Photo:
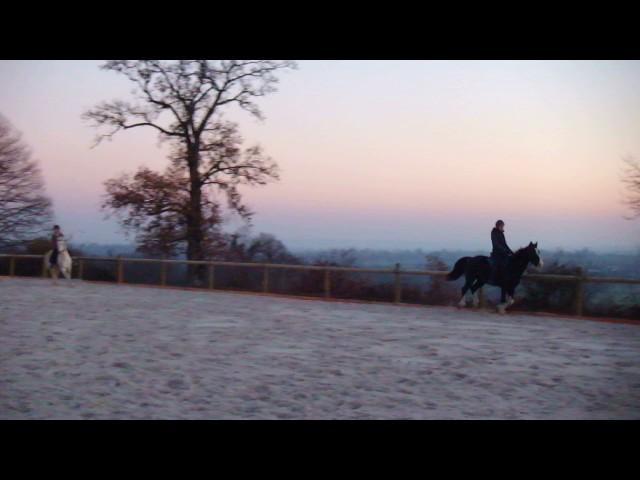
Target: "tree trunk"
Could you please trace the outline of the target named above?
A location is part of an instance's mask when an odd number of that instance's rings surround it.
[[[204,238],[202,227],[202,187],[200,183],[199,170],[199,155],[197,150],[188,153],[187,160],[189,168],[190,180],[190,193],[189,210],[187,220],[187,260],[204,260],[203,242]],[[203,285],[205,280],[205,270],[203,265],[188,265],[188,280],[189,284],[198,285]]]

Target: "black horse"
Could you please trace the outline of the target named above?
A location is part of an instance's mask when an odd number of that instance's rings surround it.
[[[502,277],[498,275],[493,276],[494,280],[490,282],[492,265],[488,256],[462,257],[456,262],[454,268],[446,277],[449,281],[457,280],[464,274],[466,279],[462,290],[462,297],[459,303],[460,307],[466,307],[466,294],[470,289],[473,296],[473,303],[476,308],[480,302],[476,291],[485,284],[501,287],[501,302],[498,306],[499,313],[505,313],[506,308],[513,304],[514,292],[529,263],[541,269],[543,262],[536,243],[531,242],[528,246],[517,251],[509,258]]]

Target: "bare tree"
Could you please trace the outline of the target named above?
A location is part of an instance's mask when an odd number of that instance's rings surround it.
[[[242,184],[261,185],[278,178],[276,164],[256,146],[241,150],[242,141],[237,131],[237,125],[221,120],[222,111],[228,106],[237,105],[259,119],[264,118],[256,103],[256,99],[274,91],[277,80],[275,73],[282,69],[296,67],[292,61],[234,61],[183,60],[175,62],[148,60],[143,61],[109,61],[101,68],[123,74],[136,85],[134,103],[118,100],[103,103],[83,114],[83,118],[92,122],[97,127],[106,127],[107,131],[97,136],[96,144],[120,131],[140,127],[152,128],[158,132],[160,140],[171,142],[171,175],[177,174],[184,175],[187,180],[181,187],[186,197],[178,214],[183,219],[187,258],[195,260],[205,259],[206,249],[206,223],[203,210],[211,201],[212,189],[226,195],[230,208],[246,218],[250,218],[251,212],[243,203],[238,187]],[[106,202],[109,208],[119,208],[116,202]]]
[[[27,147],[21,140],[21,135],[15,131],[7,120],[0,116],[0,247],[5,248],[15,246],[38,235],[43,233],[45,225],[51,221],[52,213],[50,200],[44,195],[44,183],[37,162],[31,159],[31,153]]]
[[[188,237],[186,221],[189,205],[188,178],[177,168],[169,167],[163,175],[146,168],[140,168],[133,177],[126,175],[105,182],[107,193],[103,208],[113,211],[125,229],[134,233],[138,251],[155,256],[170,257],[184,253]],[[221,216],[219,205],[210,199],[208,195],[203,195],[202,212],[203,251],[206,257],[210,257],[225,244],[220,228]]]
[[[623,160],[627,164],[622,181],[626,185],[628,193],[627,197],[625,201],[631,210],[632,214],[631,218],[636,218],[640,217],[640,163],[632,157],[628,157]]]

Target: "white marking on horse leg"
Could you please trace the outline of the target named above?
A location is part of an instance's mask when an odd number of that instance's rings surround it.
[[[515,301],[513,297],[509,296],[507,296],[507,306],[509,306],[513,305]]]
[[[477,290],[476,292],[473,293],[473,305],[476,309],[479,306],[480,302],[479,294]]]

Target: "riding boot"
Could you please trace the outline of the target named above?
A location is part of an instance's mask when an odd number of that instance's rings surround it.
[[[59,253],[57,249],[54,249],[52,252],[50,259],[50,263],[51,267],[55,266],[57,264],[58,256]]]

